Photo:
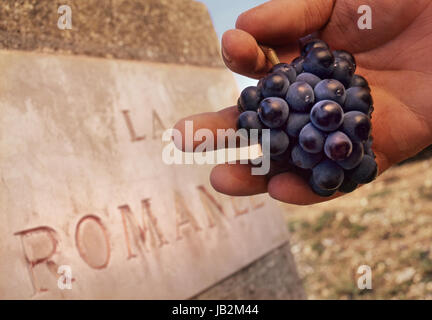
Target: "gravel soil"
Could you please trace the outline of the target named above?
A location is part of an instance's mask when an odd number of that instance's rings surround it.
[[[310,206],[282,205],[291,235],[292,249],[305,289],[309,299],[432,299],[432,159],[404,164],[391,168],[371,183],[342,198]],[[357,288],[357,280],[361,275],[357,271],[360,265],[369,265],[372,271],[372,290]]]

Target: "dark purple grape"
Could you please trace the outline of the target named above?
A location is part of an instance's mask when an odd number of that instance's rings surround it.
[[[333,69],[332,78],[337,80],[341,82],[344,86],[346,89],[350,86],[353,76],[354,72],[354,68],[352,64],[348,61],[342,58],[335,58]]]
[[[336,189],[330,190],[322,189],[316,185],[312,176],[311,176],[309,180],[309,184],[313,192],[318,195],[322,197],[329,197],[335,194],[337,190]]]
[[[289,113],[289,109],[288,105],[286,101],[280,98],[274,97],[266,98],[260,102],[260,106],[258,110],[258,114],[260,119],[267,127],[272,128],[278,128],[282,126],[286,121],[288,117]]]
[[[290,137],[298,137],[301,130],[306,124],[310,122],[310,118],[309,113],[298,113],[290,112],[286,126],[285,131]]]
[[[271,155],[271,160],[272,160],[279,163],[283,163],[283,165],[290,166],[292,165],[291,154],[291,141],[289,141],[289,144],[287,149],[281,154],[275,155]]]
[[[355,74],[352,79],[350,85],[350,87],[362,87],[370,90],[369,85],[367,81],[363,76]]]
[[[342,131],[350,137],[352,141],[360,142],[365,141],[369,138],[371,131],[371,122],[368,116],[361,112],[357,111],[351,111],[344,114],[344,117],[342,127]]]
[[[294,82],[289,88],[287,93],[286,100],[288,103],[289,107],[298,112],[309,112],[313,105],[315,100],[314,95],[314,91],[310,85],[305,82]]]
[[[315,88],[316,84],[320,82],[321,80],[320,78],[315,75],[311,73],[304,72],[297,75],[296,80],[297,81],[303,81],[307,83],[313,88]]]
[[[281,73],[276,73],[270,74],[263,78],[261,92],[262,97],[276,97],[285,98],[290,83],[287,77]]]
[[[347,135],[340,131],[336,131],[329,134],[325,141],[324,147],[324,151],[327,157],[335,161],[338,161],[346,159],[351,155],[353,146],[351,141]]]
[[[257,111],[259,106],[259,104],[262,98],[259,91],[257,87],[253,86],[249,86],[242,90],[241,95],[240,93],[239,103],[244,111],[250,110],[251,111]]]
[[[352,180],[360,184],[363,184],[368,183],[372,181],[376,178],[378,172],[378,168],[374,158],[368,155],[364,155],[363,159],[357,167],[351,171],[349,175]]]
[[[328,49],[322,48],[316,48],[309,51],[304,60],[303,67],[304,71],[311,73],[323,79],[330,77],[333,71],[334,58],[332,54]]]
[[[291,154],[292,161],[295,166],[305,169],[312,169],[315,165],[319,163],[323,157],[323,156],[322,152],[313,154],[305,151],[303,149],[300,145],[296,144],[292,149]]]
[[[344,179],[344,173],[343,169],[331,160],[325,159],[315,166],[312,170],[312,174],[313,180],[316,186],[321,189],[326,190],[333,190],[338,188],[342,183]]]
[[[240,102],[240,98],[238,98],[237,103],[237,108],[240,113],[244,112],[245,111],[243,107]]]
[[[346,97],[345,102],[343,107],[345,112],[354,111],[358,111],[362,112],[367,115],[368,115],[371,107],[373,103],[373,100],[368,89],[361,87],[350,87],[346,92]]]
[[[315,98],[317,102],[323,100],[332,100],[336,102],[342,106],[344,103],[346,95],[345,93],[345,89],[342,83],[337,80],[333,79],[324,79],[319,82],[314,88]]]
[[[323,131],[327,132],[331,132],[337,130],[343,122],[343,111],[340,105],[334,101],[328,100],[324,100],[315,104],[312,109],[310,114],[311,120],[314,126]]]
[[[329,50],[329,45],[328,47],[327,43],[322,40],[318,39],[311,39],[302,46],[300,52],[303,57],[307,55],[307,53],[316,48],[321,48]]]
[[[374,158],[376,157],[374,153],[372,148],[373,138],[371,135],[368,140],[363,143],[364,150],[364,154],[366,154]]]
[[[237,122],[237,128],[240,129],[246,129],[249,137],[250,130],[253,129],[257,129],[259,134],[260,134],[263,128],[263,125],[260,120],[256,111],[245,111],[239,115]]]
[[[312,153],[318,153],[323,150],[324,142],[325,138],[323,133],[312,125],[310,122],[309,124],[305,125],[300,132],[299,137],[299,143],[303,149],[307,152]]]
[[[270,154],[271,156],[275,156],[280,155],[286,151],[289,145],[289,139],[287,135],[283,130],[275,129],[271,129],[270,132]]]
[[[338,187],[338,191],[345,193],[349,193],[354,191],[358,186],[358,183],[357,183],[353,181],[348,177],[345,177],[343,182],[339,188]]]
[[[295,68],[296,72],[297,75],[303,72],[303,66],[304,58],[300,56],[296,58],[291,62],[291,65]]]
[[[295,68],[289,64],[285,63],[280,63],[275,65],[271,68],[270,73],[281,73],[285,76],[286,76],[290,83],[291,83],[295,82],[297,73],[296,72]]]
[[[356,67],[356,61],[353,55],[350,53],[344,50],[337,50],[333,51],[334,58],[341,58],[346,60],[351,63],[351,64],[353,67],[353,72],[355,71]]]
[[[356,142],[352,142],[352,151],[350,155],[345,159],[337,162],[343,169],[348,170],[352,169],[359,165],[364,155],[364,148],[362,143]]]

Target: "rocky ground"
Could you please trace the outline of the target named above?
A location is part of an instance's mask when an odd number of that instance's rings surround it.
[[[375,181],[344,197],[328,202],[305,207],[282,204],[291,234],[292,250],[309,299],[432,299],[432,159],[404,164],[391,168]],[[360,290],[357,286],[357,270],[360,265],[369,265],[372,270],[372,290]]]

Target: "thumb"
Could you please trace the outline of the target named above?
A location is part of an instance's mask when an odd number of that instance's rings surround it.
[[[236,24],[236,28],[245,31],[250,34],[260,43],[271,45],[281,45],[291,43],[308,34],[318,30],[324,27],[330,18],[335,4],[335,0],[273,0],[265,3],[257,7],[251,9],[241,14],[238,18]]]

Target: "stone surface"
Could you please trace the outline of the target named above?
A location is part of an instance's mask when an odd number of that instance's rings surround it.
[[[293,257],[291,253],[290,244],[287,243],[272,251],[253,263],[221,282],[215,285],[204,292],[192,298],[195,299],[226,299],[230,300],[243,299],[306,299],[302,284],[297,275],[296,266]]]
[[[57,0],[2,0],[0,8],[0,48],[7,49],[34,50],[46,52],[56,52],[126,59],[133,59],[163,62],[171,62],[205,66],[224,67],[220,57],[218,41],[206,8],[202,3],[190,0],[113,0],[109,1],[93,0],[70,0],[66,2]],[[64,4],[68,4],[72,11],[72,30],[62,30],[57,27],[59,17],[58,8]]]
[[[164,129],[172,127],[177,119],[197,111],[205,104],[208,110],[216,110],[222,105],[228,105],[237,95],[231,74],[221,69],[209,69],[187,66],[132,62],[79,57],[67,57],[0,51],[0,86],[2,90],[0,97],[0,148],[2,152],[0,163],[0,256],[9,258],[0,260],[0,298],[69,298],[76,299],[99,298],[188,298],[214,284],[287,241],[286,228],[278,208],[262,198],[232,198],[215,193],[208,182],[209,167],[197,165],[167,165],[161,160],[162,151],[168,145],[160,140]],[[60,265],[70,266],[74,280],[71,290],[59,290],[57,270]]]

